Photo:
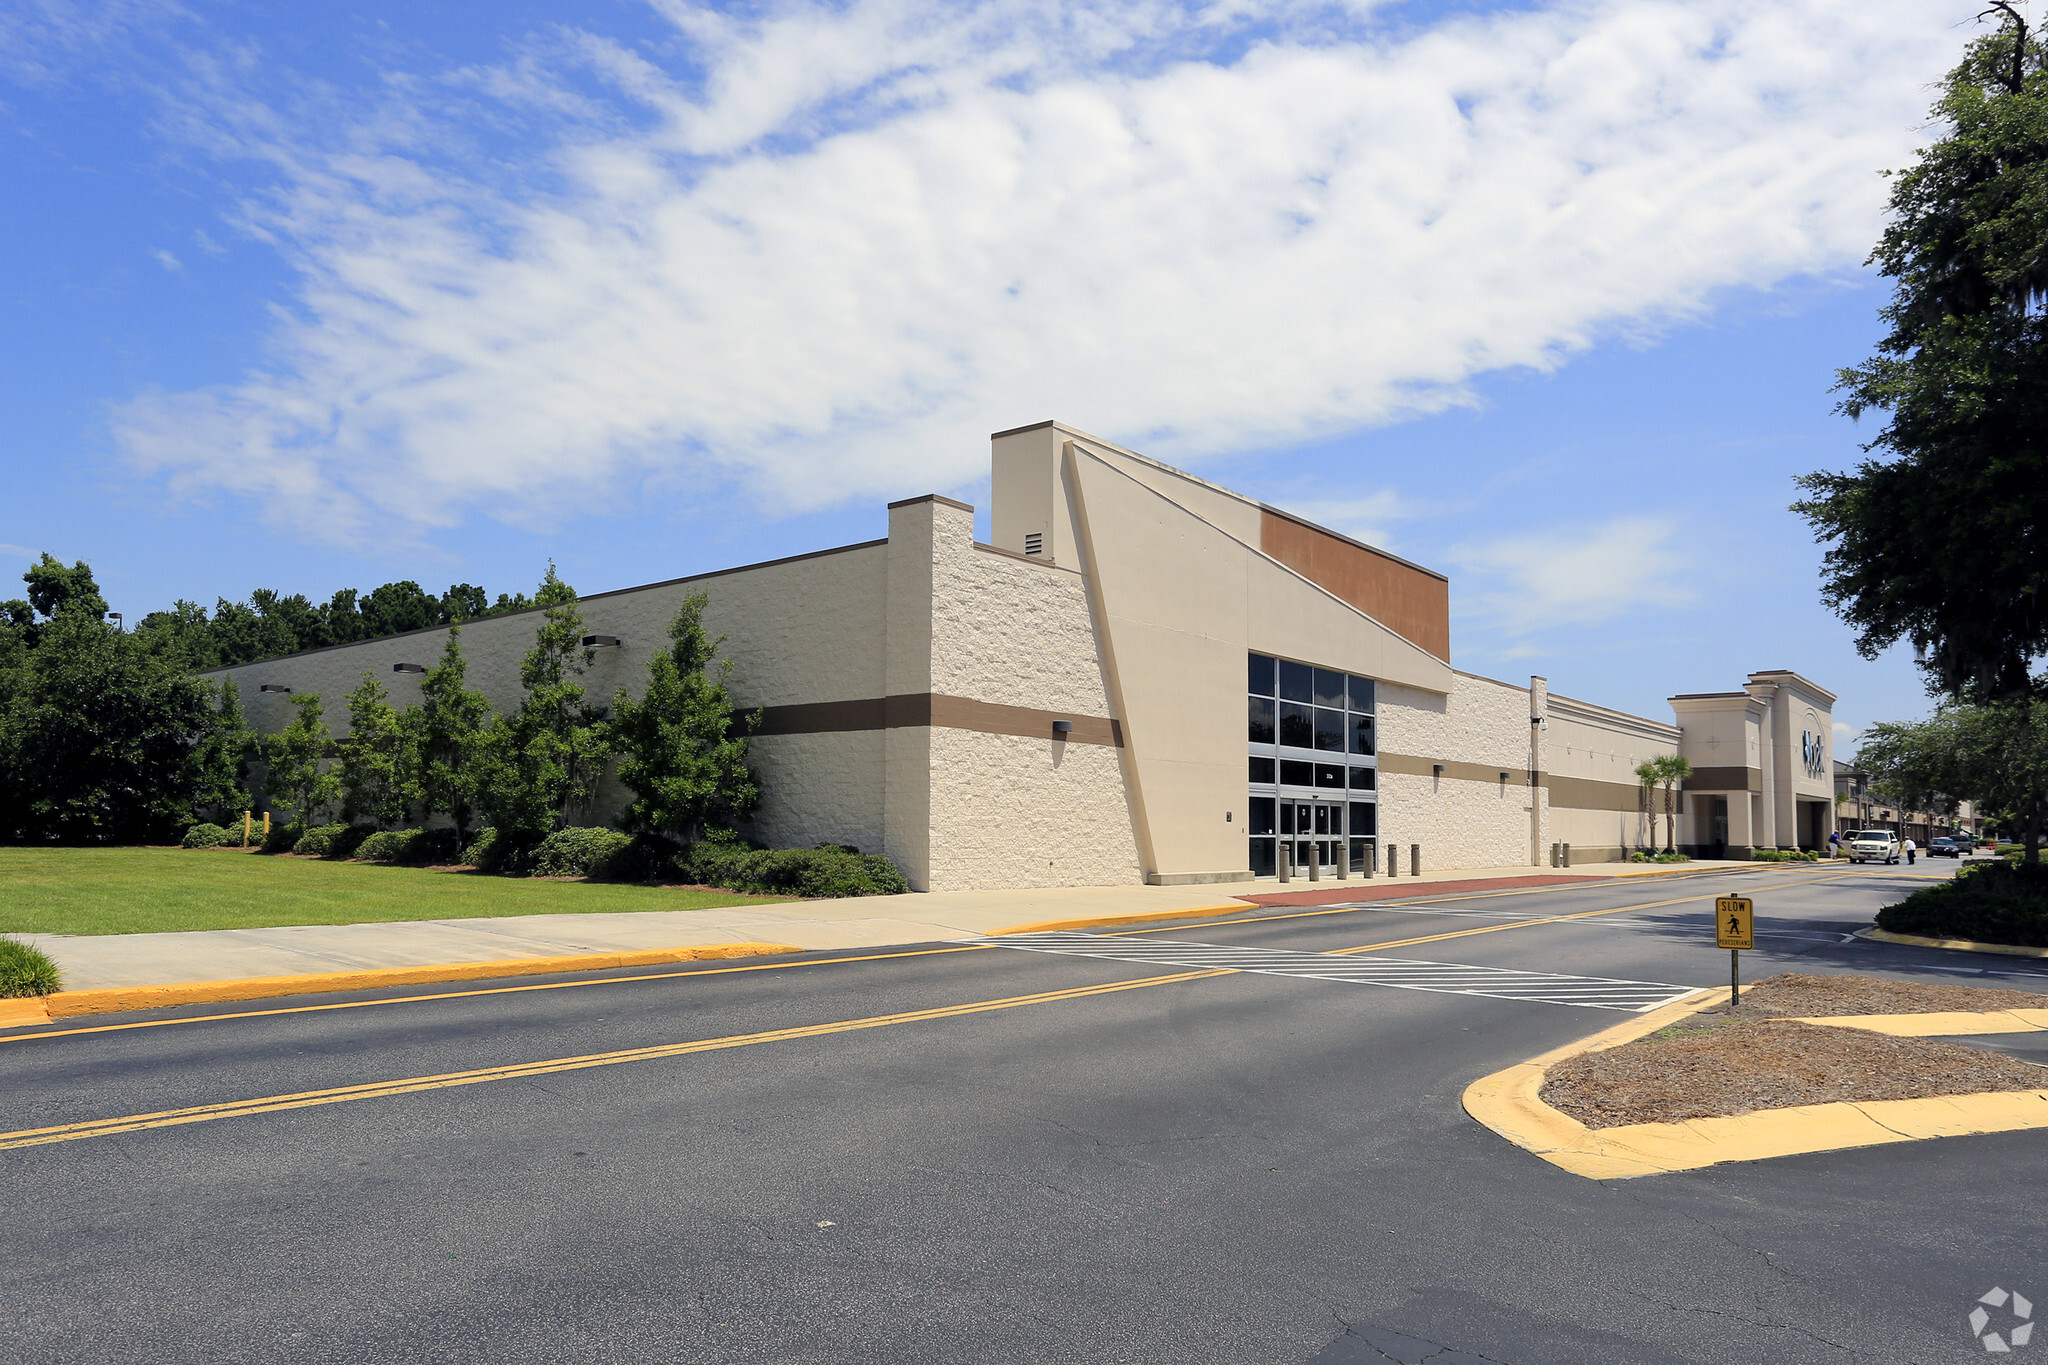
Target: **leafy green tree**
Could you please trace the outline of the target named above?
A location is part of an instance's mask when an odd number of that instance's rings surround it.
[[[194,746],[194,785],[192,803],[196,813],[209,816],[219,823],[227,823],[229,818],[249,808],[250,792],[248,782],[251,755],[257,751],[258,738],[244,716],[237,687],[231,679],[218,684],[214,723]]]
[[[206,609],[195,603],[179,599],[170,611],[151,612],[144,616],[133,632],[139,644],[148,652],[169,658],[190,671],[204,671],[224,666]]]
[[[639,700],[620,690],[613,701],[613,739],[620,755],[618,778],[637,795],[619,821],[627,831],[654,833],[695,842],[709,826],[731,827],[757,809],[761,790],[746,762],[750,736],[762,720],[760,711],[737,716],[729,696],[730,659],[711,666],[724,637],[707,638],[701,619],[708,597],[695,593],[684,601],[670,627],[671,650],[651,660],[647,688]]]
[[[534,645],[523,661],[520,675],[526,694],[516,714],[496,717],[488,733],[482,789],[494,826],[527,834],[544,834],[562,826],[568,815],[587,806],[611,754],[604,708],[589,706],[579,679],[595,656],[580,644],[584,627],[573,588],[561,581],[552,562],[535,598],[543,610]]]
[[[297,714],[284,729],[264,739],[261,752],[267,767],[267,788],[274,803],[284,810],[288,823],[308,825],[335,803],[340,794],[340,782],[331,765],[335,744],[325,722],[321,695],[296,692],[290,701]]]
[[[1853,418],[1882,411],[1889,420],[1865,450],[1877,454],[1852,473],[1813,473],[1799,481],[1810,497],[1795,505],[1827,546],[1823,596],[1858,631],[1857,647],[1868,658],[1903,638],[1917,649],[1932,688],[1952,696],[1983,700],[2026,692],[2031,662],[2048,650],[2048,312],[2048,107],[2048,63],[2017,9],[1993,0],[2003,26],[1975,40],[1943,83],[1933,116],[1942,132],[1892,184],[1889,224],[1870,260],[1896,283],[1876,357],[1840,373],[1841,411]]]
[[[479,692],[466,688],[466,663],[460,647],[461,625],[452,623],[440,661],[421,678],[421,702],[409,711],[414,727],[414,740],[419,758],[419,775],[422,809],[427,815],[446,814],[458,829],[466,831],[473,822],[481,764],[479,756],[491,710],[488,700]]]
[[[480,587],[464,583],[451,585],[447,593],[442,597],[439,608],[441,621],[450,623],[475,619],[489,612],[489,599],[485,590]]]
[[[382,585],[363,598],[359,605],[365,638],[376,638],[434,626],[443,622],[440,599],[427,595],[417,582],[406,580]]]
[[[67,569],[46,551],[23,576],[28,588],[28,601],[35,611],[46,618],[55,618],[68,613],[77,613],[96,620],[105,618],[109,607],[99,590],[88,565],[82,560]]]
[[[56,602],[58,615],[38,624],[39,640],[9,673],[4,711],[0,719],[0,836],[35,841],[99,843],[140,842],[172,836],[193,820],[195,801],[217,801],[224,793],[224,775],[213,761],[232,741],[214,746],[224,727],[217,689],[166,660],[151,655],[98,617],[104,605],[85,594]]]
[[[366,821],[382,827],[404,823],[421,796],[420,761],[416,717],[402,714],[391,705],[387,689],[366,670],[359,685],[348,694],[349,733],[334,744],[342,818],[348,822]]]
[[[1957,801],[1970,801],[1998,813],[2000,826],[2020,833],[2026,863],[2038,863],[2044,829],[2048,829],[2048,700],[2021,698],[1992,704],[1945,707],[1925,722],[1873,725],[1865,736],[1855,762],[1871,774],[1872,785],[1902,809],[1948,810]]]

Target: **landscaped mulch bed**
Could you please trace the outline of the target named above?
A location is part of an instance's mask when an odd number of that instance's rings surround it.
[[[1550,1069],[1540,1095],[1545,1102],[1592,1128],[1744,1114],[1759,1110],[1826,1103],[1918,1098],[2000,1091],[2048,1089],[2048,1068],[2002,1054],[1923,1038],[1899,1038],[1858,1029],[1802,1024],[1784,1016],[1975,1011],[2048,1006],[2048,994],[1869,978],[1785,975],[1756,984],[1732,1014],[1724,1004],[1643,1039],[1615,1048],[1575,1057]]]
[[[1784,973],[1770,977],[1744,988],[1736,1017],[1823,1017],[1858,1014],[1923,1013],[1959,1011],[1990,1011],[2017,1008],[2048,1008],[2048,993],[1984,988],[1946,983],[1925,983],[1859,975],[1813,975]],[[1714,1012],[1726,1013],[1725,1000]]]

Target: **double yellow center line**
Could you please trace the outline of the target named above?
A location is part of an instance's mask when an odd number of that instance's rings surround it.
[[[49,1144],[134,1131],[500,1081],[679,1056],[1043,1004],[1227,974],[1228,969],[1210,969],[1131,981],[1119,982],[837,1022],[510,1065],[245,1100],[0,1134],[0,1150]]]
[[[1233,969],[1216,968],[805,1026],[288,1094],[4,1133],[0,1133],[0,1151],[201,1122],[667,1058],[1052,1003],[1231,974]],[[1335,955],[1351,955],[1711,899],[1708,894],[1489,925],[1335,950]],[[254,1011],[232,1016],[201,1016],[197,1018],[247,1017],[272,1011]],[[727,969],[665,975],[725,974]],[[823,959],[818,962],[877,959],[887,954],[855,959]],[[904,956],[971,949],[910,952]],[[397,1000],[448,997],[401,997]],[[616,981],[654,978],[611,978]]]

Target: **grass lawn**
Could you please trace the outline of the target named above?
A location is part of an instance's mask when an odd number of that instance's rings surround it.
[[[0,931],[94,935],[165,931],[424,920],[541,914],[695,909],[768,903],[792,898],[717,891],[667,890],[643,886],[530,879],[220,851],[143,848],[0,848]]]

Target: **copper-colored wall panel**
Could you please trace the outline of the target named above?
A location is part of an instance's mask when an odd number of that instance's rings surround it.
[[[1445,662],[1449,663],[1448,580],[1266,509],[1262,516],[1261,549],[1276,560],[1387,626],[1391,630]]]

